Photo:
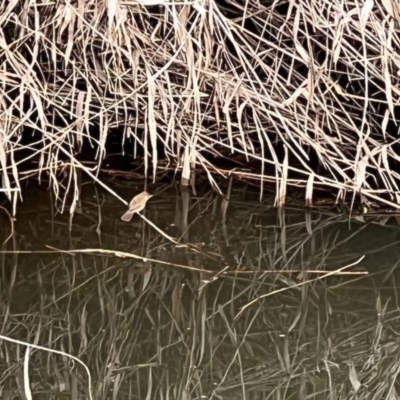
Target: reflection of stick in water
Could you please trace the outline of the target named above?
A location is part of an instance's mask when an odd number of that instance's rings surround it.
[[[323,275],[316,278],[301,282],[297,284],[287,287],[282,288],[268,293],[260,296],[256,298],[240,308],[239,313],[235,316],[235,320],[239,318],[245,309],[262,299],[275,294],[281,292],[313,282],[323,279],[327,277],[339,274],[344,270],[351,267],[356,265],[362,261],[366,257],[364,255],[355,262],[333,271],[327,273]]]
[[[145,208],[146,202],[154,195],[152,195],[146,191],[144,191],[133,198],[130,203],[128,211],[123,214],[121,218],[124,221],[129,222],[132,218],[134,214],[139,212],[143,210]]]

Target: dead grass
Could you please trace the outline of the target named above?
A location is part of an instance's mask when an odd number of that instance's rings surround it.
[[[365,202],[372,201],[399,208],[399,174],[394,166],[399,161],[396,108],[399,101],[398,83],[400,30],[399,8],[396,2],[387,0],[382,2],[326,1],[289,3],[247,1],[243,3],[226,2],[224,6],[215,1],[171,2],[148,0],[134,2],[77,0],[72,2],[11,0],[0,7],[0,162],[2,174],[2,190],[15,203],[19,194],[22,166],[34,158],[40,165],[34,175],[48,174],[55,194],[60,197],[67,191],[74,193],[73,212],[79,199],[77,171],[82,170],[99,183],[98,172],[107,151],[106,143],[109,132],[117,127],[121,129],[120,143],[133,142],[133,156],[139,146],[144,147],[144,172],[154,177],[159,161],[157,143],[162,143],[170,167],[182,169],[182,182],[189,183],[191,170],[197,165],[206,170],[211,178],[218,171],[207,159],[208,155],[236,157],[241,156],[257,167],[253,172],[260,183],[271,180],[277,183],[276,203],[284,204],[288,184],[304,188],[307,204],[311,204],[314,187],[330,188],[340,196],[361,191]],[[97,165],[90,169],[76,158],[84,141],[89,141],[95,148]],[[69,185],[61,190],[59,174],[61,168],[69,175]],[[26,145],[23,138],[33,132],[33,143]],[[29,150],[29,154],[19,158],[22,150]]]

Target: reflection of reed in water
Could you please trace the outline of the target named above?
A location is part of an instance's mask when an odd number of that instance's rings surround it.
[[[309,210],[309,220],[305,221],[303,212],[288,208],[278,224],[276,212],[256,201],[242,200],[244,191],[233,191],[225,224],[219,219],[220,201],[216,205],[216,219],[208,218],[215,197],[211,194],[185,203],[187,237],[203,252],[169,242],[155,229],[132,230],[132,226],[115,223],[114,199],[110,198],[101,216],[103,246],[115,250],[115,254],[96,248],[95,224],[88,226],[86,216],[96,215],[96,207],[89,208],[93,187],[87,187],[85,215],[74,220],[74,228],[70,233],[64,216],[57,216],[53,237],[48,232],[47,211],[36,206],[15,223],[15,232],[24,237],[22,252],[15,257],[20,242],[10,240],[5,244],[12,253],[1,255],[7,279],[1,279],[0,317],[3,322],[3,334],[65,351],[83,360],[92,373],[94,398],[126,400],[148,398],[191,398],[201,398],[295,400],[309,398],[313,400],[353,399],[356,387],[359,400],[389,391],[398,362],[397,342],[391,336],[398,327],[395,280],[390,288],[389,272],[398,260],[397,231],[382,225],[356,223],[348,230],[348,218]],[[34,398],[88,398],[88,377],[80,365],[73,366],[69,358],[36,350],[29,361],[31,390]],[[24,398],[23,369],[20,362],[22,347],[5,341],[1,348],[13,356],[7,369],[2,365],[2,399]],[[329,276],[320,281],[306,282],[340,268],[366,253],[372,253],[364,266],[378,265],[385,287],[373,277]],[[164,226],[173,221],[173,200],[183,209],[182,198],[164,195],[151,217]],[[64,243],[68,231],[72,239],[68,252],[35,254],[30,249],[36,249],[39,235],[52,245]],[[240,318],[234,319],[241,307],[254,299],[273,292],[269,297],[246,309]],[[3,244],[9,233],[0,231]]]
[[[129,222],[132,218],[134,214],[139,212],[143,210],[149,198],[150,198],[154,195],[151,194],[146,191],[144,191],[133,198],[130,203],[128,211],[123,214],[121,218],[124,221]]]

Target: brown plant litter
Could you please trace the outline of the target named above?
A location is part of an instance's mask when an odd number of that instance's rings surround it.
[[[170,166],[184,172],[184,182],[194,182],[190,176],[196,166],[205,170],[211,180],[214,173],[218,173],[209,156],[246,160],[262,189],[264,182],[275,180],[277,204],[284,204],[288,186],[302,187],[309,206],[316,188],[327,188],[336,193],[362,192],[362,198],[399,209],[397,137],[396,108],[400,99],[398,85],[400,29],[399,7],[396,1],[333,2],[325,0],[289,2],[288,6],[275,2],[262,3],[250,0],[243,4],[228,1],[225,6],[213,1],[173,2],[147,0],[131,1],[79,0],[74,2],[11,0],[0,7],[0,160],[2,180],[1,189],[15,205],[20,189],[21,172],[28,161],[36,160],[40,167],[33,175],[41,176],[45,171],[56,196],[65,196],[65,191],[77,192],[77,170],[83,171],[101,185],[98,173],[107,154],[106,144],[110,131],[120,128],[120,143],[133,142],[132,156],[136,156],[140,147],[144,147],[144,164],[146,177],[149,169],[154,180],[161,156],[160,143]],[[84,142],[88,142],[97,150],[95,167],[89,168],[76,158]],[[58,173],[59,161],[67,162],[66,173],[70,175],[70,184],[63,190]],[[247,170],[232,167],[228,172],[247,180]],[[21,139],[28,135],[34,139],[29,146]],[[79,196],[75,195],[71,210],[75,210]],[[122,200],[114,191],[107,187],[108,191]],[[284,146],[284,155],[278,149]]]

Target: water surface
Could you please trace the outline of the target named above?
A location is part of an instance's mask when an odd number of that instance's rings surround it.
[[[258,201],[258,195],[234,186],[229,204],[207,188],[196,195],[171,186],[149,201],[144,220],[136,215],[130,224],[119,220],[126,208],[109,195],[88,184],[83,190],[82,213],[71,220],[68,213],[59,214],[53,197],[42,189],[33,188],[31,197],[19,210],[17,220],[12,224],[4,212],[0,215],[2,252],[0,299],[1,335],[74,355],[88,365],[93,381],[93,399],[336,399],[341,398],[396,399],[398,390],[400,317],[398,302],[399,228],[395,217],[366,216],[351,219],[328,210],[308,211],[287,207],[284,213]],[[29,361],[30,390],[34,399],[88,399],[88,377],[83,367],[68,357],[32,349]],[[0,392],[3,399],[25,399],[24,360],[26,346],[4,341],[0,344]],[[129,201],[132,189],[119,189]],[[356,264],[335,275],[326,275],[352,264]],[[254,299],[254,304],[239,312]]]

